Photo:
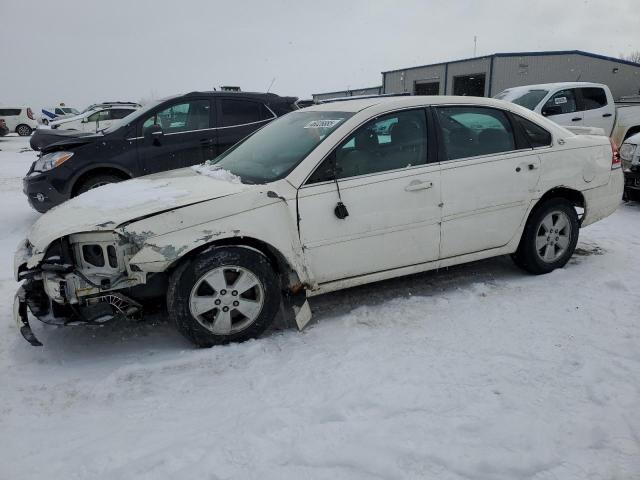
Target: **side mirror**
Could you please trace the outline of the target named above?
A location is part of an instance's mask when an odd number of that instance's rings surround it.
[[[548,106],[546,107],[545,107],[541,110],[541,114],[546,117],[549,116],[557,115],[562,113],[562,111],[560,107]]]
[[[163,135],[163,131],[160,125],[155,124],[148,127],[144,129],[144,136],[145,140],[151,141],[158,144]]]

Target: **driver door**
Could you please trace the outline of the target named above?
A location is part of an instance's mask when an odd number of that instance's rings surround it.
[[[541,110],[542,115],[548,118],[558,124],[564,126],[583,126],[583,112],[579,111],[577,98],[575,89],[566,89],[557,92],[545,103]]]
[[[382,116],[367,123],[339,145],[320,165],[298,192],[298,205],[300,236],[307,261],[317,282],[322,283],[438,260],[440,244],[440,172],[438,164],[428,163],[429,155],[426,110],[420,108],[397,112]],[[338,218],[336,207],[340,199],[348,211],[347,218]]]
[[[212,123],[213,117],[211,109],[211,103],[209,99],[192,99],[177,102],[169,106],[163,106],[141,121],[139,125],[138,154],[143,174],[147,174],[195,165],[215,157],[216,133]],[[160,130],[159,134],[149,135],[152,126]]]

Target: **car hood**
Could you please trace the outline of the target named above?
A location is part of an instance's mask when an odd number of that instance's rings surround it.
[[[33,247],[33,255],[44,254],[45,249],[55,240],[69,234],[91,231],[111,230],[133,221],[197,203],[240,193],[257,186],[243,184],[231,175],[214,177],[199,173],[193,168],[184,168],[108,185],[89,191],[54,208],[38,219],[28,234],[28,240]]]

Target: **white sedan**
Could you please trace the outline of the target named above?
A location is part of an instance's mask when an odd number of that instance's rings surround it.
[[[216,159],[215,164],[170,171],[92,190],[50,211],[37,221],[16,255],[15,276],[22,284],[15,301],[15,315],[24,336],[33,344],[40,344],[29,327],[27,310],[51,323],[98,322],[139,313],[147,298],[166,296],[169,315],[183,334],[200,347],[257,337],[270,325],[281,308],[302,328],[311,317],[306,297],[371,282],[505,254],[530,273],[543,274],[564,266],[574,252],[580,229],[611,214],[620,202],[624,183],[618,152],[605,136],[576,135],[533,112],[513,104],[487,98],[420,97],[373,98],[320,105],[293,112],[265,126]]]

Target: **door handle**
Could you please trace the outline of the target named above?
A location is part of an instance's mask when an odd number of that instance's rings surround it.
[[[574,122],[582,120],[582,118],[578,117],[574,117],[576,118],[573,118],[570,120]]]
[[[423,181],[415,180],[411,182],[405,187],[405,191],[416,191],[421,190],[428,189],[433,187],[433,182],[431,181]]]
[[[612,114],[610,113],[606,113],[602,115],[603,118],[607,118],[612,116]]]
[[[538,165],[534,163],[530,163],[526,165],[528,170],[534,170],[538,168]],[[522,164],[518,166],[515,168],[516,172],[520,172],[522,169]]]

